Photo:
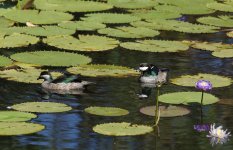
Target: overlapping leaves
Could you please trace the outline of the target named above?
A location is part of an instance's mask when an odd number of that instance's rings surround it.
[[[4,56],[0,56],[0,67],[1,67],[9,65],[13,62],[12,60]]]
[[[118,8],[133,9],[149,8],[151,8],[156,5],[157,5],[156,1],[154,0],[108,0],[108,3],[112,4],[113,6]]]
[[[197,21],[201,23],[215,26],[224,27],[233,27],[233,16],[229,16],[231,15],[227,16],[220,16],[214,17],[210,16],[198,18]]]
[[[57,24],[61,27],[74,30],[87,31],[93,31],[99,29],[105,28],[106,26],[107,25],[98,22],[88,21],[65,21],[67,22],[63,22],[59,24]]]

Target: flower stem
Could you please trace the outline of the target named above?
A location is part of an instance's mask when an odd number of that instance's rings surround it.
[[[203,101],[204,91],[202,90],[201,103],[201,105],[203,105]]]
[[[157,86],[157,90],[156,99],[156,103],[155,116],[155,126],[157,126],[159,122],[160,117],[159,104],[159,90],[160,86]]]

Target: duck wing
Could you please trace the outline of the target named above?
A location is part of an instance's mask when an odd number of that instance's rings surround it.
[[[57,78],[52,81],[51,83],[65,83],[78,82],[82,82],[82,80],[80,78],[80,74],[76,75],[64,75]]]

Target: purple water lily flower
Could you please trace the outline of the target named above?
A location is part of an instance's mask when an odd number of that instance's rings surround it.
[[[194,125],[194,130],[198,131],[199,132],[203,132],[211,130],[210,129],[210,125],[208,124],[202,124],[198,125]]]
[[[211,90],[212,89],[212,85],[210,81],[204,80],[199,80],[196,82],[196,86],[194,86],[198,89],[205,91]]]

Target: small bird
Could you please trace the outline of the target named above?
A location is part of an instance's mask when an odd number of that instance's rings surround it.
[[[154,84],[162,84],[166,82],[167,82],[168,74],[169,69],[165,68],[161,68],[161,69],[152,64],[142,63],[141,63],[139,67],[139,72],[140,70],[141,74],[139,78],[139,81],[143,83]]]
[[[93,82],[86,81],[82,81],[80,78],[80,74],[76,75],[71,74],[67,74],[59,77],[55,79],[53,79],[51,74],[47,71],[43,71],[37,79],[37,80],[41,79],[45,79],[44,80],[41,85],[42,85],[43,88],[50,90],[66,90],[64,91],[71,90],[80,90],[85,89],[86,86],[90,84],[93,84]]]

